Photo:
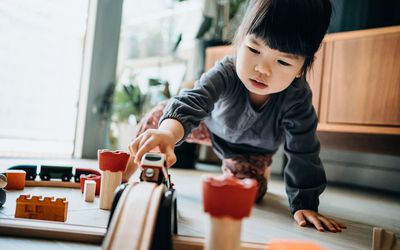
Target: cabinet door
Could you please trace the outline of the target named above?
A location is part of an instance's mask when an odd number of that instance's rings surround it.
[[[329,123],[361,124],[366,125],[400,125],[400,33],[395,33],[376,37],[377,36],[364,37],[334,41],[333,44],[331,80],[329,85],[328,120]]]
[[[226,56],[230,55],[234,55],[234,47],[230,45],[226,45],[228,46],[220,46],[210,47],[206,49],[205,56],[205,63],[204,67],[205,71],[207,71],[214,66],[216,62],[222,59]]]

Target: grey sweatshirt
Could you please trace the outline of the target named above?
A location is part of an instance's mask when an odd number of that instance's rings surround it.
[[[286,189],[292,214],[299,209],[310,209],[318,212],[319,196],[326,186],[326,179],[324,170],[319,157],[320,144],[316,134],[317,119],[315,111],[312,105],[312,94],[307,82],[304,78],[296,78],[288,88],[281,92],[272,94],[266,104],[256,111],[249,101],[248,91],[240,80],[235,69],[235,57],[225,57],[197,81],[193,89],[182,91],[169,102],[160,121],[169,118],[178,120],[183,126],[185,131],[184,138],[203,120],[210,131],[213,146],[222,158],[229,158],[237,155],[252,154],[275,153],[284,139],[284,150],[288,160],[284,170]]]

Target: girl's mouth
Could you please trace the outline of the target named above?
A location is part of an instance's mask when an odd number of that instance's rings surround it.
[[[258,80],[250,79],[250,81],[254,87],[258,88],[259,89],[264,89],[268,87],[268,85],[267,85],[262,82],[256,81]]]

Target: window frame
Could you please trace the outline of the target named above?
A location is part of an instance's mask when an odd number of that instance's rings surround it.
[[[122,14],[123,0],[89,0],[88,17],[83,56],[79,102],[75,136],[73,158],[97,158],[97,150],[109,147],[107,137],[108,137],[110,124],[109,119],[104,119],[100,113],[101,101],[106,92],[115,81],[118,52]]]

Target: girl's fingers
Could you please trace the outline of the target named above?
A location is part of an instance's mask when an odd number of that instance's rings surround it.
[[[142,146],[143,145],[144,145],[146,141],[150,140],[153,136],[153,133],[151,129],[148,130],[147,130],[141,135],[141,139],[138,146],[138,151]]]
[[[140,143],[141,139],[142,141],[143,134],[140,135],[136,138],[133,140],[132,141],[130,145],[130,153],[134,155],[132,156],[135,156],[138,150]]]
[[[335,221],[340,227],[340,228],[345,229],[348,227],[344,224],[340,222],[336,221]]]
[[[342,229],[340,225],[339,226],[339,222],[338,224],[335,220],[331,219],[329,221],[334,225],[337,230],[337,231],[341,232],[342,230],[340,229]]]
[[[166,147],[165,149],[166,159],[167,167],[169,167],[173,165],[176,161],[177,160],[173,148],[169,147]]]
[[[150,151],[157,146],[158,146],[158,142],[154,140],[148,140],[142,144],[137,152],[135,157],[135,161],[136,163],[140,163],[141,160],[143,155],[148,152]]]
[[[306,225],[307,223],[304,217],[302,212],[300,211],[298,212],[296,212],[294,216],[295,221],[301,226],[302,226],[302,227]]]
[[[132,139],[130,143],[128,145],[128,149],[131,156],[134,156],[135,155],[134,148],[135,144],[134,146],[135,140],[136,139]]]
[[[306,219],[315,226],[318,231],[323,232],[325,231],[321,223],[321,222],[315,214],[308,214],[310,215],[306,215]]]
[[[326,229],[327,228],[329,231],[337,233],[336,232],[338,231],[335,226],[331,223],[331,221],[326,218],[325,217],[320,215],[320,216],[317,217],[318,220],[322,222]]]
[[[139,163],[137,158],[136,156],[138,152],[143,146],[151,137],[152,136],[152,132],[149,130],[147,130],[139,136],[134,140],[132,148],[133,154],[135,157],[135,161],[137,164]],[[141,157],[139,160],[140,161]]]

